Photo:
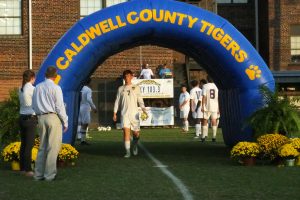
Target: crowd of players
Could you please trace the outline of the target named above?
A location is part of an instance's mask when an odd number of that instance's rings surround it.
[[[187,86],[182,85],[179,100],[180,117],[183,123],[182,132],[189,132],[189,126],[188,117],[190,112],[192,112],[192,116],[195,121],[195,130],[196,134],[195,139],[199,139],[203,142],[205,141],[208,135],[208,120],[210,120],[212,126],[213,134],[212,142],[216,142],[217,126],[218,126],[217,122],[220,115],[219,110],[218,93],[218,89],[210,77],[207,77],[207,81],[203,79],[199,82],[196,79],[191,82],[192,89],[189,94],[187,91]],[[114,106],[114,110],[113,121],[117,122],[117,113],[119,109],[121,112],[120,119],[123,132],[124,145],[126,151],[125,158],[129,158],[132,154],[137,156],[138,148],[138,144],[140,128],[138,106],[142,108],[143,112],[147,114],[144,102],[140,92],[139,86],[133,84],[132,81],[135,77],[133,72],[129,70],[124,70],[123,75],[124,85],[120,86],[118,89]],[[81,144],[89,144],[85,141],[88,124],[90,123],[90,110],[98,111],[92,101],[92,93],[87,83],[83,88],[81,92],[82,96],[79,118],[79,125],[81,125],[79,132],[81,135]],[[155,77],[152,71],[146,63],[143,67],[139,77],[137,78],[150,79]],[[167,76],[172,76],[171,70],[164,64],[158,71],[159,78],[171,78]],[[131,132],[133,136],[132,147],[130,144]]]
[[[190,112],[192,112],[192,116],[195,122],[195,130],[196,134],[195,139],[200,138],[203,143],[208,136],[208,121],[210,118],[213,134],[212,141],[215,142],[217,133],[218,122],[220,117],[219,105],[218,94],[218,89],[211,78],[208,75],[207,80],[203,79],[199,82],[197,80],[193,80],[191,83],[192,88],[189,94],[187,91],[187,86],[182,84],[181,89],[181,93],[179,99],[180,119],[181,117],[183,125],[182,130],[184,132],[189,132],[189,126],[188,117]]]

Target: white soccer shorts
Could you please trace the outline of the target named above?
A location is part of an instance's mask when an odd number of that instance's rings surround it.
[[[129,128],[133,131],[140,131],[140,127],[139,114],[137,113],[136,115],[130,116],[129,115],[123,116],[121,118],[121,127],[124,128]]]
[[[204,113],[203,118],[207,120],[211,117],[213,119],[218,119],[218,112],[214,112],[204,111]]]
[[[192,112],[192,116],[194,119],[203,118],[203,112],[199,111],[199,108],[197,112]]]
[[[181,110],[180,113],[180,118],[188,118],[189,112],[189,110]]]

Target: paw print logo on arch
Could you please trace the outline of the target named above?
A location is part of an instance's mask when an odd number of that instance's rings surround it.
[[[250,80],[253,80],[261,78],[262,71],[261,71],[259,67],[254,65],[250,65],[245,71],[245,72]]]

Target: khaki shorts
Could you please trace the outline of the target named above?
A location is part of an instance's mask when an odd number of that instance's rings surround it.
[[[204,113],[203,118],[207,120],[210,118],[213,119],[218,119],[218,112],[214,112],[204,111]]]
[[[132,116],[127,116],[129,115],[123,116],[121,118],[121,127],[124,128],[128,128],[132,130],[133,131],[140,131],[140,127],[139,114],[137,113],[136,115]]]

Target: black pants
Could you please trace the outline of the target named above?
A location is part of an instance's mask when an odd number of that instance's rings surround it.
[[[21,115],[20,118],[21,138],[20,158],[20,165],[21,171],[30,171],[32,170],[31,165],[32,147],[33,149],[36,130],[37,122],[37,118],[33,116],[27,115]]]

